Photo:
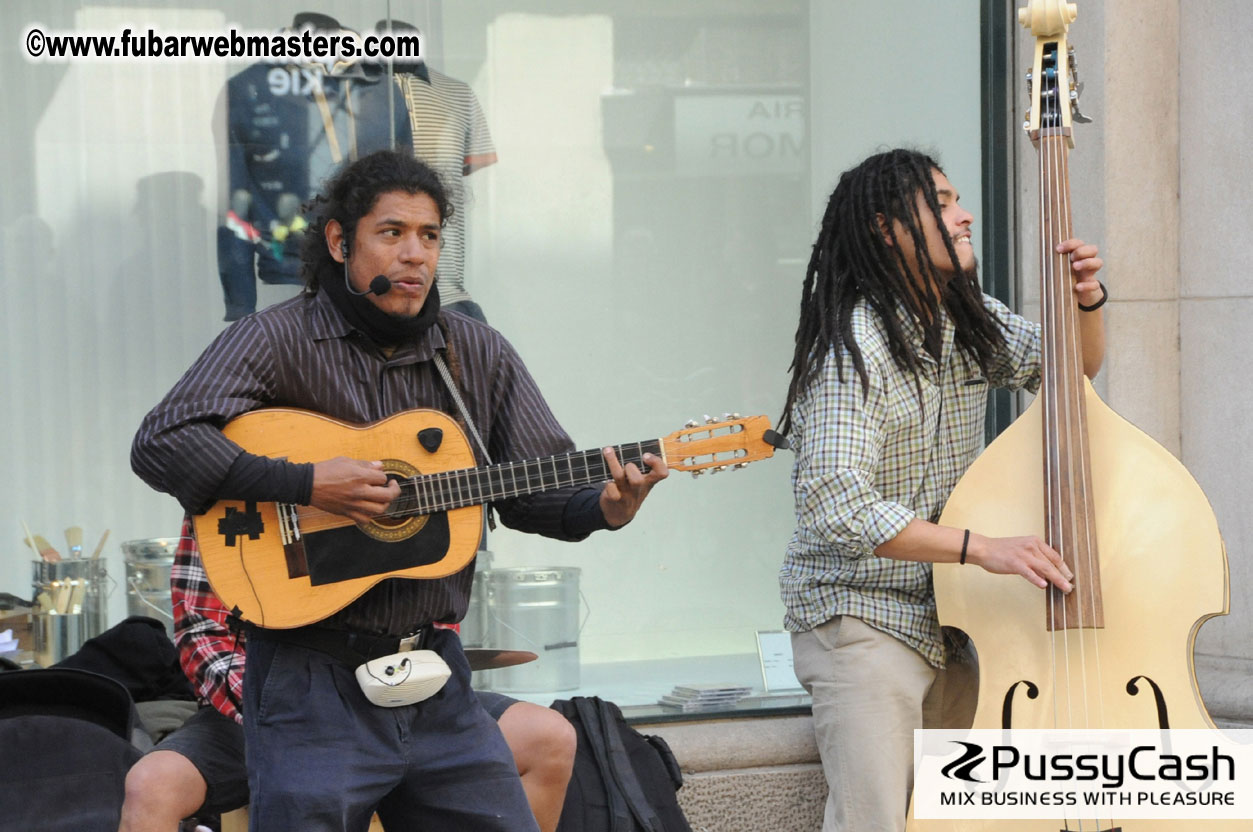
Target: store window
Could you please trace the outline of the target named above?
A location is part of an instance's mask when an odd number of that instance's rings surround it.
[[[981,224],[980,4],[714,0],[687,3],[581,2],[246,3],[8,2],[4,16],[2,249],[6,471],[0,492],[10,511],[14,555],[0,562],[0,591],[32,597],[31,556],[18,542],[21,521],[51,540],[66,526],[82,526],[89,549],[107,527],[108,619],[136,610],[121,542],[174,536],[181,518],[174,500],[151,491],[129,471],[129,443],[142,416],[228,322],[298,292],[302,204],[338,163],[384,146],[406,147],[435,162],[455,196],[459,223],[441,260],[441,287],[473,302],[516,347],[579,448],[661,437],[706,414],[780,415],[804,269],[823,207],[840,171],[878,149],[905,143],[935,152]],[[741,710],[805,704],[778,669],[782,612],[775,575],[792,528],[789,452],[742,469],[693,479],[678,472],[655,491],[632,526],[573,545],[497,529],[487,539],[466,639],[538,652],[541,660],[523,668],[481,674],[480,684],[543,702],[575,693],[595,693],[644,714],[682,713],[661,703],[677,686],[731,689]],[[245,60],[27,61],[20,46],[26,29],[105,34],[152,28],[166,34],[279,31],[299,24],[370,35],[390,21],[393,32],[421,30],[424,64],[263,64]]]

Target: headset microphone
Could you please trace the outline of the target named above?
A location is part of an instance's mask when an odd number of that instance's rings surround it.
[[[361,295],[372,294],[381,296],[387,293],[392,287],[392,282],[386,277],[380,274],[375,276],[371,281],[367,292],[361,292],[353,291],[354,294]],[[350,290],[353,288],[349,286]]]
[[[359,296],[371,294],[380,296],[386,294],[392,287],[392,282],[385,276],[381,274],[375,276],[371,281],[367,291],[358,291],[352,285],[349,278],[347,258],[347,248],[346,244],[341,244],[341,252],[344,256],[344,272],[345,286],[349,293]]]

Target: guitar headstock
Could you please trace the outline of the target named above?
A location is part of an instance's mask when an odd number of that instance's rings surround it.
[[[1034,145],[1043,136],[1064,136],[1069,147],[1073,147],[1072,122],[1084,123],[1092,121],[1080,112],[1077,102],[1083,86],[1079,81],[1073,48],[1067,43],[1068,26],[1078,17],[1076,4],[1058,0],[1029,0],[1028,5],[1018,9],[1019,22],[1036,37],[1032,69],[1027,76],[1028,109],[1023,126]]]
[[[749,463],[771,457],[776,449],[787,449],[787,440],[770,428],[769,420],[767,416],[741,417],[737,414],[727,414],[720,421],[707,416],[703,425],[692,420],[682,429],[661,439],[668,467],[676,470],[691,471],[695,477],[707,471],[716,473],[723,470],[746,467]]]

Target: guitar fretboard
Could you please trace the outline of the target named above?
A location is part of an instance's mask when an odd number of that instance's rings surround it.
[[[562,488],[595,484],[611,479],[609,468],[600,448],[549,457],[439,473],[400,480],[401,496],[394,501],[387,514],[393,517],[427,514]],[[621,464],[635,463],[645,473],[649,470],[642,460],[645,453],[662,456],[660,439],[612,446]]]

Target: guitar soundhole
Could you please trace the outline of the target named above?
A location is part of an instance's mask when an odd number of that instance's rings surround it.
[[[385,514],[375,518],[375,522],[382,527],[392,529],[399,528],[410,522],[412,518],[401,514],[402,506],[398,504],[404,501],[403,493],[399,500],[390,504]],[[404,478],[396,473],[388,472],[388,482],[399,482]]]
[[[419,476],[420,472],[415,466],[403,460],[397,459],[383,459],[382,464],[389,481],[401,483],[402,492],[400,497],[390,505],[384,514],[376,516],[371,523],[357,526],[360,530],[370,537],[383,542],[397,542],[411,537],[421,531],[428,522],[428,514],[419,514],[412,487],[406,489],[404,480]]]

